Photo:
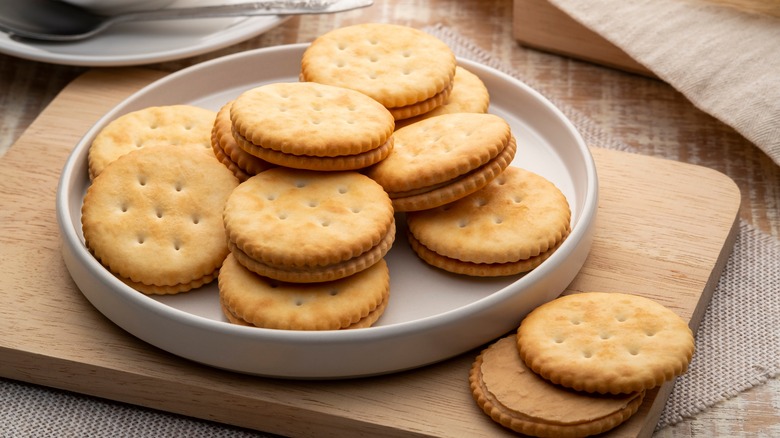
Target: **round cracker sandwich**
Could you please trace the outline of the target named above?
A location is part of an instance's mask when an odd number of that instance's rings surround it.
[[[237,262],[233,255],[229,255],[219,273],[219,293],[223,312],[228,320],[235,324],[284,330],[331,330],[369,327],[379,319],[387,305],[389,294],[389,271],[384,259],[360,272],[338,280],[315,283],[293,283],[276,281],[253,273]]]
[[[429,111],[414,117],[396,121],[396,129],[432,117],[445,114],[458,113],[486,113],[488,110],[490,97],[489,92],[483,81],[475,74],[463,67],[457,65],[452,89],[450,94],[445,102],[441,105]]]
[[[603,396],[573,391],[551,383],[536,374],[525,365],[519,356],[515,336],[511,335],[500,339],[483,350],[473,363],[468,377],[473,397],[481,409],[496,422],[509,429],[522,434],[541,437],[582,437],[602,433],[618,426],[636,412],[644,399],[645,391],[627,394]]]
[[[394,149],[386,159],[367,169],[365,173],[380,184],[389,193],[396,211],[415,211],[432,209],[464,197],[484,187],[507,167],[516,154],[516,144],[509,125],[504,119],[492,114],[456,113],[429,118],[402,128],[394,132],[395,144]]]
[[[363,168],[379,162],[389,154],[393,146],[394,121],[392,115],[381,105],[364,94],[345,88],[313,83],[273,83],[254,88],[241,93],[234,101],[230,108],[233,137],[239,146],[249,154],[276,165],[307,170],[332,171],[354,170]]]
[[[519,274],[533,269],[550,256],[566,238],[570,230],[570,209],[566,198],[554,185],[544,178],[527,170],[510,166],[483,189],[459,200],[434,209],[407,213],[408,237],[413,250],[427,263],[450,272],[474,276],[498,276]]]
[[[211,146],[216,157],[242,182],[250,177],[275,166],[271,164],[248,153],[239,147],[233,135],[233,129],[230,117],[230,109],[232,105],[232,100],[222,106],[217,113],[211,133]]]
[[[300,80],[353,89],[371,97],[386,107],[397,121],[428,112],[445,103],[452,89],[456,66],[456,59],[451,49],[441,40],[420,30],[401,25],[378,23],[366,23],[339,28],[326,33],[315,39],[302,55]]]
[[[389,250],[395,238],[395,219],[390,199],[381,187],[369,178],[357,172],[316,172],[279,167],[262,172],[243,183],[229,196],[223,215],[230,249],[238,261],[248,269],[260,275],[281,281],[294,282],[317,282],[334,280],[354,274],[379,262]]]

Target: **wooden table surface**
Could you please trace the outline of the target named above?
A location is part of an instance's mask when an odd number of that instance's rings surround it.
[[[212,58],[253,48],[308,41],[335,27],[369,21],[389,22],[419,27],[440,24],[450,27],[543,88],[547,96],[572,107],[589,117],[606,132],[642,153],[706,166],[724,173],[736,182],[742,193],[741,217],[767,234],[780,238],[780,168],[760,150],[729,127],[697,109],[670,86],[660,81],[521,47],[512,38],[512,0],[376,0],[373,7],[336,15],[296,17],[260,36],[216,52],[182,60],[145,66],[165,71],[174,71]],[[64,86],[89,68],[47,64],[0,55],[0,156],[4,153]],[[780,421],[780,380],[774,379],[763,385],[745,392],[673,427],[665,428],[655,435],[664,437],[751,436],[769,428],[776,430]]]

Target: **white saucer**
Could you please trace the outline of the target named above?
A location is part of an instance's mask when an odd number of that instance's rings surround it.
[[[176,60],[217,50],[259,35],[281,24],[286,18],[278,16],[261,16],[257,17],[211,18],[206,19],[129,23],[120,24],[109,29],[103,34],[88,40],[70,43],[52,43],[14,40],[4,33],[0,32],[0,53],[36,61],[67,65],[103,67],[130,66]],[[194,2],[187,0],[178,0],[171,7],[192,6]]]

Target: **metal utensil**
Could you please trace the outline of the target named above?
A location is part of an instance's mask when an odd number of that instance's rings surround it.
[[[294,15],[335,13],[369,6],[373,4],[373,0],[273,0],[212,6],[184,8],[174,8],[133,12],[109,16],[99,15],[74,5],[54,0],[0,0],[0,30],[8,33],[11,37],[56,42],[71,42],[90,38],[119,23],[141,21],[271,15]]]

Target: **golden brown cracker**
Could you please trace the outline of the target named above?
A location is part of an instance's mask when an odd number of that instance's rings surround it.
[[[253,326],[276,329],[297,330],[333,330],[349,328],[367,318],[374,320],[380,316],[374,312],[386,305],[389,294],[389,273],[387,265],[383,260],[356,274],[336,281],[306,284],[281,282],[257,275],[244,267],[230,254],[219,274],[220,300],[230,315]]]
[[[509,142],[497,156],[483,165],[466,174],[447,182],[407,192],[390,194],[395,211],[412,212],[432,209],[458,200],[480,190],[501,174],[511,163],[517,151],[515,139],[511,138]]]
[[[382,145],[374,149],[362,153],[329,157],[290,154],[257,146],[246,140],[236,132],[234,137],[239,148],[246,152],[274,165],[304,170],[327,171],[343,171],[363,169],[379,162],[387,157],[393,149],[394,140],[392,136]]]
[[[457,201],[434,209],[407,213],[408,230],[420,244],[433,253],[453,259],[474,264],[498,264],[523,266],[523,262],[541,255],[549,256],[549,252],[566,237],[570,229],[570,207],[565,197],[556,186],[543,177],[527,170],[510,166],[483,189]]]
[[[88,152],[88,159],[90,178],[97,177],[110,162],[131,151],[148,146],[169,145],[192,146],[205,149],[211,149],[210,135],[216,112],[190,105],[171,105],[165,106],[148,107],[125,114],[107,124],[95,137]]]
[[[490,114],[470,114],[465,113],[445,115],[423,121],[396,131],[394,135],[395,143],[393,152],[382,162],[368,170],[367,174],[382,185],[389,194],[406,192],[447,182],[465,174],[483,165],[498,155],[508,144],[512,136],[509,124],[498,116]]]
[[[245,151],[238,146],[234,137],[232,125],[230,118],[230,108],[233,102],[231,101],[223,105],[217,113],[211,133],[211,144],[214,152],[218,159],[232,171],[238,177],[241,182],[256,174],[273,167],[273,165]]]
[[[252,258],[241,250],[232,242],[228,242],[228,247],[237,260],[248,269],[258,274],[281,281],[301,283],[306,283],[330,281],[349,276],[368,268],[383,258],[390,250],[394,242],[396,228],[394,223],[380,242],[372,248],[357,256],[345,261],[319,266],[288,266],[270,265]]]
[[[252,260],[280,271],[299,270],[336,266],[366,254],[378,247],[384,248],[388,240],[394,239],[394,213],[390,199],[381,187],[369,178],[357,172],[323,172],[305,171],[280,167],[263,172],[247,180],[232,193],[225,206],[224,220],[229,240]]]
[[[97,176],[88,189],[82,207],[82,227],[86,243],[91,252],[112,272],[129,282],[161,287],[162,293],[174,293],[176,289],[187,290],[196,282],[216,272],[227,254],[226,238],[221,213],[228,196],[238,184],[238,180],[207,151],[167,145],[142,148],[122,156],[110,164]]]
[[[181,283],[174,285],[152,285],[139,282],[135,282],[127,278],[119,277],[119,279],[132,288],[149,295],[172,295],[198,288],[210,283],[217,278],[219,270],[218,269],[210,274],[206,275],[187,283]]]
[[[217,141],[212,133],[212,150],[216,158],[220,162],[233,173],[241,183],[253,175],[248,174],[237,165],[227,154],[218,140]]]
[[[449,87],[455,74],[456,61],[452,50],[438,38],[414,28],[393,24],[365,23],[335,29],[320,36],[307,48],[302,58],[301,75],[303,80],[354,89],[371,97],[388,108],[397,108],[415,104],[431,98]]]
[[[431,265],[452,273],[478,277],[492,277],[514,275],[524,273],[532,270],[536,268],[553,254],[563,242],[568,234],[568,229],[562,241],[548,250],[536,256],[531,257],[513,262],[495,263],[479,263],[469,262],[441,255],[429,249],[420,243],[411,233],[407,232],[407,237],[412,249],[422,260]]]
[[[396,131],[394,135],[394,148],[387,158],[366,170],[366,174],[383,186],[393,200],[394,206],[398,211],[410,211],[434,208],[467,195],[483,187],[509,165],[516,153],[516,143],[507,122],[498,116],[490,114],[457,113],[438,116],[405,127]]]
[[[475,74],[462,67],[457,66],[451,91],[446,101],[440,106],[416,116],[399,120],[396,116],[396,129],[432,117],[445,114],[456,113],[486,113],[489,107],[490,99],[489,91],[482,80]]]
[[[444,105],[449,99],[453,87],[451,85],[446,88],[432,97],[420,102],[414,104],[401,107],[389,108],[388,109],[395,119],[396,123],[401,120],[412,118],[419,115],[430,112]]]
[[[377,308],[361,319],[357,322],[350,325],[343,329],[350,329],[367,328],[373,326],[381,317],[386,309],[388,304],[389,299],[385,299]],[[245,321],[237,316],[220,301],[220,307],[228,322],[238,325],[250,327],[256,327],[256,326]]]
[[[693,335],[687,324],[677,314],[655,301],[636,295],[621,293],[585,292],[562,297],[545,304],[532,311],[523,321],[518,330],[518,346],[521,357],[528,367],[548,380],[576,390],[606,394],[628,393],[656,387],[686,372],[694,351]]]
[[[241,93],[232,104],[230,111],[232,126],[238,135],[253,145],[287,154],[318,157],[334,157],[366,153],[385,144],[394,131],[394,121],[392,116],[384,107],[365,95],[350,89],[313,83],[273,83],[254,88]]]

